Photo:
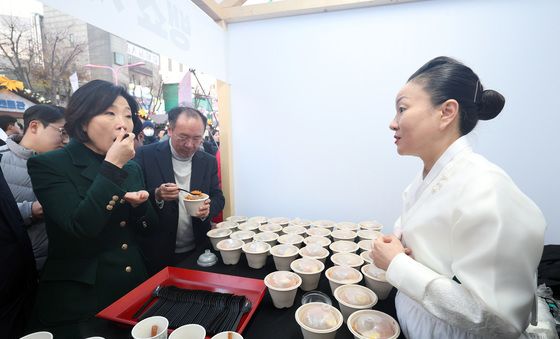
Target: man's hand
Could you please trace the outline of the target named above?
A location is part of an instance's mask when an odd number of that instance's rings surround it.
[[[200,218],[200,219],[204,219],[207,218],[210,212],[210,204],[211,200],[210,199],[206,199],[208,200],[205,200],[203,205],[199,207],[199,209],[197,213],[193,216]]]
[[[144,190],[139,190],[141,191],[133,192],[128,192],[124,195],[124,199],[128,202],[134,207],[136,207],[144,202],[149,198],[149,194],[148,192]]]
[[[178,186],[174,183],[162,183],[155,191],[155,196],[156,200],[161,201],[168,201],[177,200],[179,196],[179,191]]]

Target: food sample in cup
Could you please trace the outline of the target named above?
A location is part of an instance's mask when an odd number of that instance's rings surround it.
[[[357,284],[362,280],[363,276],[359,271],[351,267],[345,266],[333,266],[326,270],[325,274],[328,279],[333,281],[339,284]]]
[[[300,235],[294,234],[284,234],[278,238],[278,242],[282,244],[291,244],[299,247],[303,241],[304,238]]]
[[[369,338],[392,339],[398,338],[400,334],[400,329],[396,320],[387,314],[376,310],[361,310],[353,313],[348,317],[347,325],[351,333],[358,338]]]
[[[260,225],[258,222],[248,220],[248,221],[238,224],[238,228],[239,230],[248,231],[252,231],[256,232],[258,229]]]
[[[209,237],[212,245],[215,250],[218,250],[217,245],[217,243],[221,240],[225,239],[231,235],[232,233],[231,229],[225,228],[214,228],[207,232],[208,239]]]
[[[253,216],[248,219],[248,221],[255,222],[256,222],[261,225],[264,224],[265,224],[269,221],[268,220],[266,217],[262,216]]]
[[[370,264],[363,266],[362,270],[364,274],[374,279],[381,281],[386,281],[386,271],[379,268],[373,264]]]
[[[383,225],[377,221],[375,220],[365,220],[367,221],[362,221],[358,223],[361,229],[366,229],[380,232],[383,228]]]
[[[290,266],[293,271],[297,273],[307,274],[311,274],[316,273],[323,271],[324,267],[323,263],[316,259],[306,258],[301,258],[293,261]]]
[[[230,221],[238,223],[241,223],[246,221],[249,219],[245,216],[231,216],[226,218],[226,221]]]
[[[342,324],[342,314],[333,306],[323,303],[319,303],[311,302],[313,303],[308,303],[301,306],[296,310],[296,320],[304,330],[314,333],[326,333],[336,331]]]
[[[373,260],[371,256],[371,252],[369,251],[365,251],[361,253],[360,256],[364,261],[364,262],[368,264],[372,264],[373,262]]]
[[[237,229],[238,223],[231,221],[225,221],[218,223],[216,226],[216,228],[225,228],[234,230]]]
[[[335,229],[335,230],[331,232],[331,237],[332,237],[334,241],[343,240],[353,241],[357,237],[357,233],[351,230],[339,229]]]
[[[373,248],[373,242],[374,241],[370,240],[365,239],[367,240],[362,240],[358,242],[358,244],[359,248],[363,251],[371,251]]]
[[[316,220],[311,223],[311,227],[315,226],[316,227],[320,227],[327,228],[332,230],[335,224],[335,222],[331,220]]]
[[[198,190],[192,190],[191,192],[186,194],[184,198],[186,200],[196,200],[207,199],[208,197],[208,195]]]
[[[292,225],[306,227],[310,227],[311,223],[311,220],[305,219],[296,218],[291,220],[290,219],[289,225]]]
[[[255,234],[255,232],[251,231],[235,231],[237,232],[233,232],[230,236],[231,239],[236,239],[243,240],[245,243],[250,242]]]
[[[347,306],[359,308],[367,307],[369,308],[374,306],[377,302],[377,296],[369,289],[363,286],[359,285],[349,284],[345,284],[347,285],[342,285],[335,290],[334,294],[336,299],[340,302],[344,302]]]
[[[358,224],[351,222],[339,222],[334,225],[334,228],[340,230],[347,230],[356,231],[360,228]]]
[[[321,260],[326,258],[330,253],[327,249],[322,246],[318,244],[310,244],[300,249],[299,252],[300,256],[305,257]]]
[[[364,262],[362,258],[358,255],[353,253],[339,252],[340,253],[336,253],[331,256],[331,261],[332,261],[334,265],[345,266],[353,267],[354,268],[358,267],[359,268]]]
[[[270,245],[265,242],[259,241],[254,241],[244,244],[242,247],[243,251],[247,253],[264,253],[269,251],[271,247],[270,246]]]
[[[268,243],[272,245],[272,241],[273,242],[275,243],[279,237],[279,235],[277,233],[268,231],[269,232],[261,232],[254,235],[253,238],[256,241],[263,241]]]
[[[310,236],[317,236],[326,237],[330,236],[331,232],[329,229],[321,227],[311,227],[305,232]]]
[[[299,248],[293,245],[289,244],[280,244],[271,248],[271,254],[274,256],[283,257],[294,256],[298,254]]]
[[[296,234],[301,235],[303,236],[306,232],[306,228],[301,226],[297,226],[293,225],[295,226],[287,226],[283,228],[282,232],[285,234]]]
[[[241,249],[244,244],[245,243],[241,240],[237,239],[225,239],[220,241],[217,245],[218,249],[221,250],[234,250]]]
[[[284,217],[272,217],[274,218],[269,218],[268,221],[270,223],[274,223],[279,224],[282,226],[287,226],[289,222],[289,219]]]
[[[273,288],[277,290],[290,290],[299,287],[301,284],[301,277],[295,273],[287,271],[276,271],[267,275],[264,280],[266,287]]]
[[[269,223],[259,226],[259,230],[262,232],[273,232],[277,233],[281,232],[283,227],[281,225],[269,222]]]
[[[374,240],[380,237],[384,235],[381,232],[373,230],[367,229],[362,229],[358,231],[357,234],[360,240]]]
[[[329,247],[332,252],[336,252],[337,253],[341,252],[352,253],[356,252],[359,248],[359,247],[355,242],[344,240],[340,240],[332,243],[331,243]]]
[[[316,244],[326,248],[327,247],[331,244],[331,240],[325,237],[319,236],[310,236],[306,238],[305,238],[303,242],[307,245]]]

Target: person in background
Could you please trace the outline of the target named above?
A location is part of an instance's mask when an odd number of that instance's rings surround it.
[[[536,315],[536,270],[542,253],[546,223],[541,211],[515,184],[503,170],[472,150],[468,136],[479,120],[491,120],[501,112],[505,102],[504,97],[496,91],[484,88],[478,77],[470,68],[449,57],[437,57],[427,63],[412,75],[396,96],[396,114],[390,125],[399,155],[418,156],[423,161],[424,167],[403,194],[403,212],[395,225],[395,235],[380,237],[374,241],[373,259],[377,267],[386,270],[386,279],[399,290],[395,300],[398,318],[403,333],[408,338],[519,338]]]
[[[16,118],[11,116],[6,115],[2,115],[1,117],[0,115],[0,128],[4,131],[7,136],[8,137],[19,134],[21,134],[21,130]]]
[[[63,147],[68,141],[68,136],[64,128],[64,110],[60,107],[45,104],[33,105],[25,111],[23,116],[24,120],[23,136],[19,144],[13,139],[5,140],[9,151],[1,153],[0,164],[6,180],[15,199],[24,222],[32,245],[38,272],[41,272],[47,257],[48,241],[42,207],[34,194],[27,168],[27,161],[32,156]]]
[[[30,158],[28,162],[28,169],[35,193],[43,208],[49,240],[49,253],[40,281],[30,329],[51,331],[56,338],[85,338],[96,334],[96,329],[104,324],[94,315],[147,279],[147,272],[142,254],[137,243],[137,238],[141,233],[147,237],[157,229],[157,216],[148,200],[149,194],[144,189],[144,179],[138,164],[130,160],[134,157],[133,119],[137,119],[138,105],[124,88],[102,80],[93,80],[82,86],[71,96],[65,115],[65,128],[71,139],[66,147]]]
[[[218,151],[219,147],[219,131],[215,129],[211,129],[208,133],[208,135],[205,139],[203,143],[203,149],[208,153],[214,156],[215,156]],[[218,136],[218,139],[216,139],[216,136]]]
[[[16,202],[4,178],[2,170],[0,168],[0,302],[0,323],[2,327],[2,338],[11,339],[20,338],[24,333],[24,329],[32,308],[37,282],[37,276],[36,267],[30,240],[27,233]]]
[[[134,147],[135,151],[144,144],[144,134],[142,129],[143,125],[142,121],[138,118],[139,119],[134,119],[133,124],[133,132],[135,135],[134,143]]]
[[[198,149],[202,143],[207,119],[196,109],[187,107],[175,107],[168,112],[170,138],[168,142],[161,142],[145,146],[139,149],[135,159],[141,166],[145,175],[146,184],[160,217],[160,223],[165,229],[156,236],[143,240],[143,248],[149,257],[151,272],[156,272],[165,266],[177,264],[198,247],[206,246],[208,242],[206,234],[210,227],[210,220],[224,208],[225,201],[219,182],[216,158]],[[198,190],[209,195],[209,198],[196,214],[189,215],[182,201],[186,194],[178,188],[185,189],[189,191]]]
[[[155,134],[155,131],[153,122],[152,122],[148,120],[144,121],[142,125],[142,129],[144,136],[144,145],[146,145],[158,142],[158,138]]]

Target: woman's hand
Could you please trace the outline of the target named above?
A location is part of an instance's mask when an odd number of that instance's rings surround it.
[[[130,160],[135,156],[134,144],[134,140],[135,136],[133,133],[128,133],[123,129],[121,129],[117,137],[107,152],[105,160],[111,163],[120,168],[121,168]]]
[[[149,194],[148,192],[144,190],[139,190],[141,191],[133,192],[128,192],[124,195],[124,199],[128,202],[134,207],[138,206],[144,202],[149,198]]]
[[[386,271],[394,257],[401,253],[405,253],[405,254],[409,255],[413,252],[409,249],[404,247],[398,238],[393,235],[387,235],[377,238],[374,242],[374,246],[372,252],[372,257],[374,262],[376,266]]]

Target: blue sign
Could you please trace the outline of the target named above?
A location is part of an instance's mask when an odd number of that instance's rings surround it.
[[[17,100],[10,100],[0,99],[0,109],[4,109],[4,110],[8,109],[13,110],[18,110],[25,111],[26,107],[25,102]]]

